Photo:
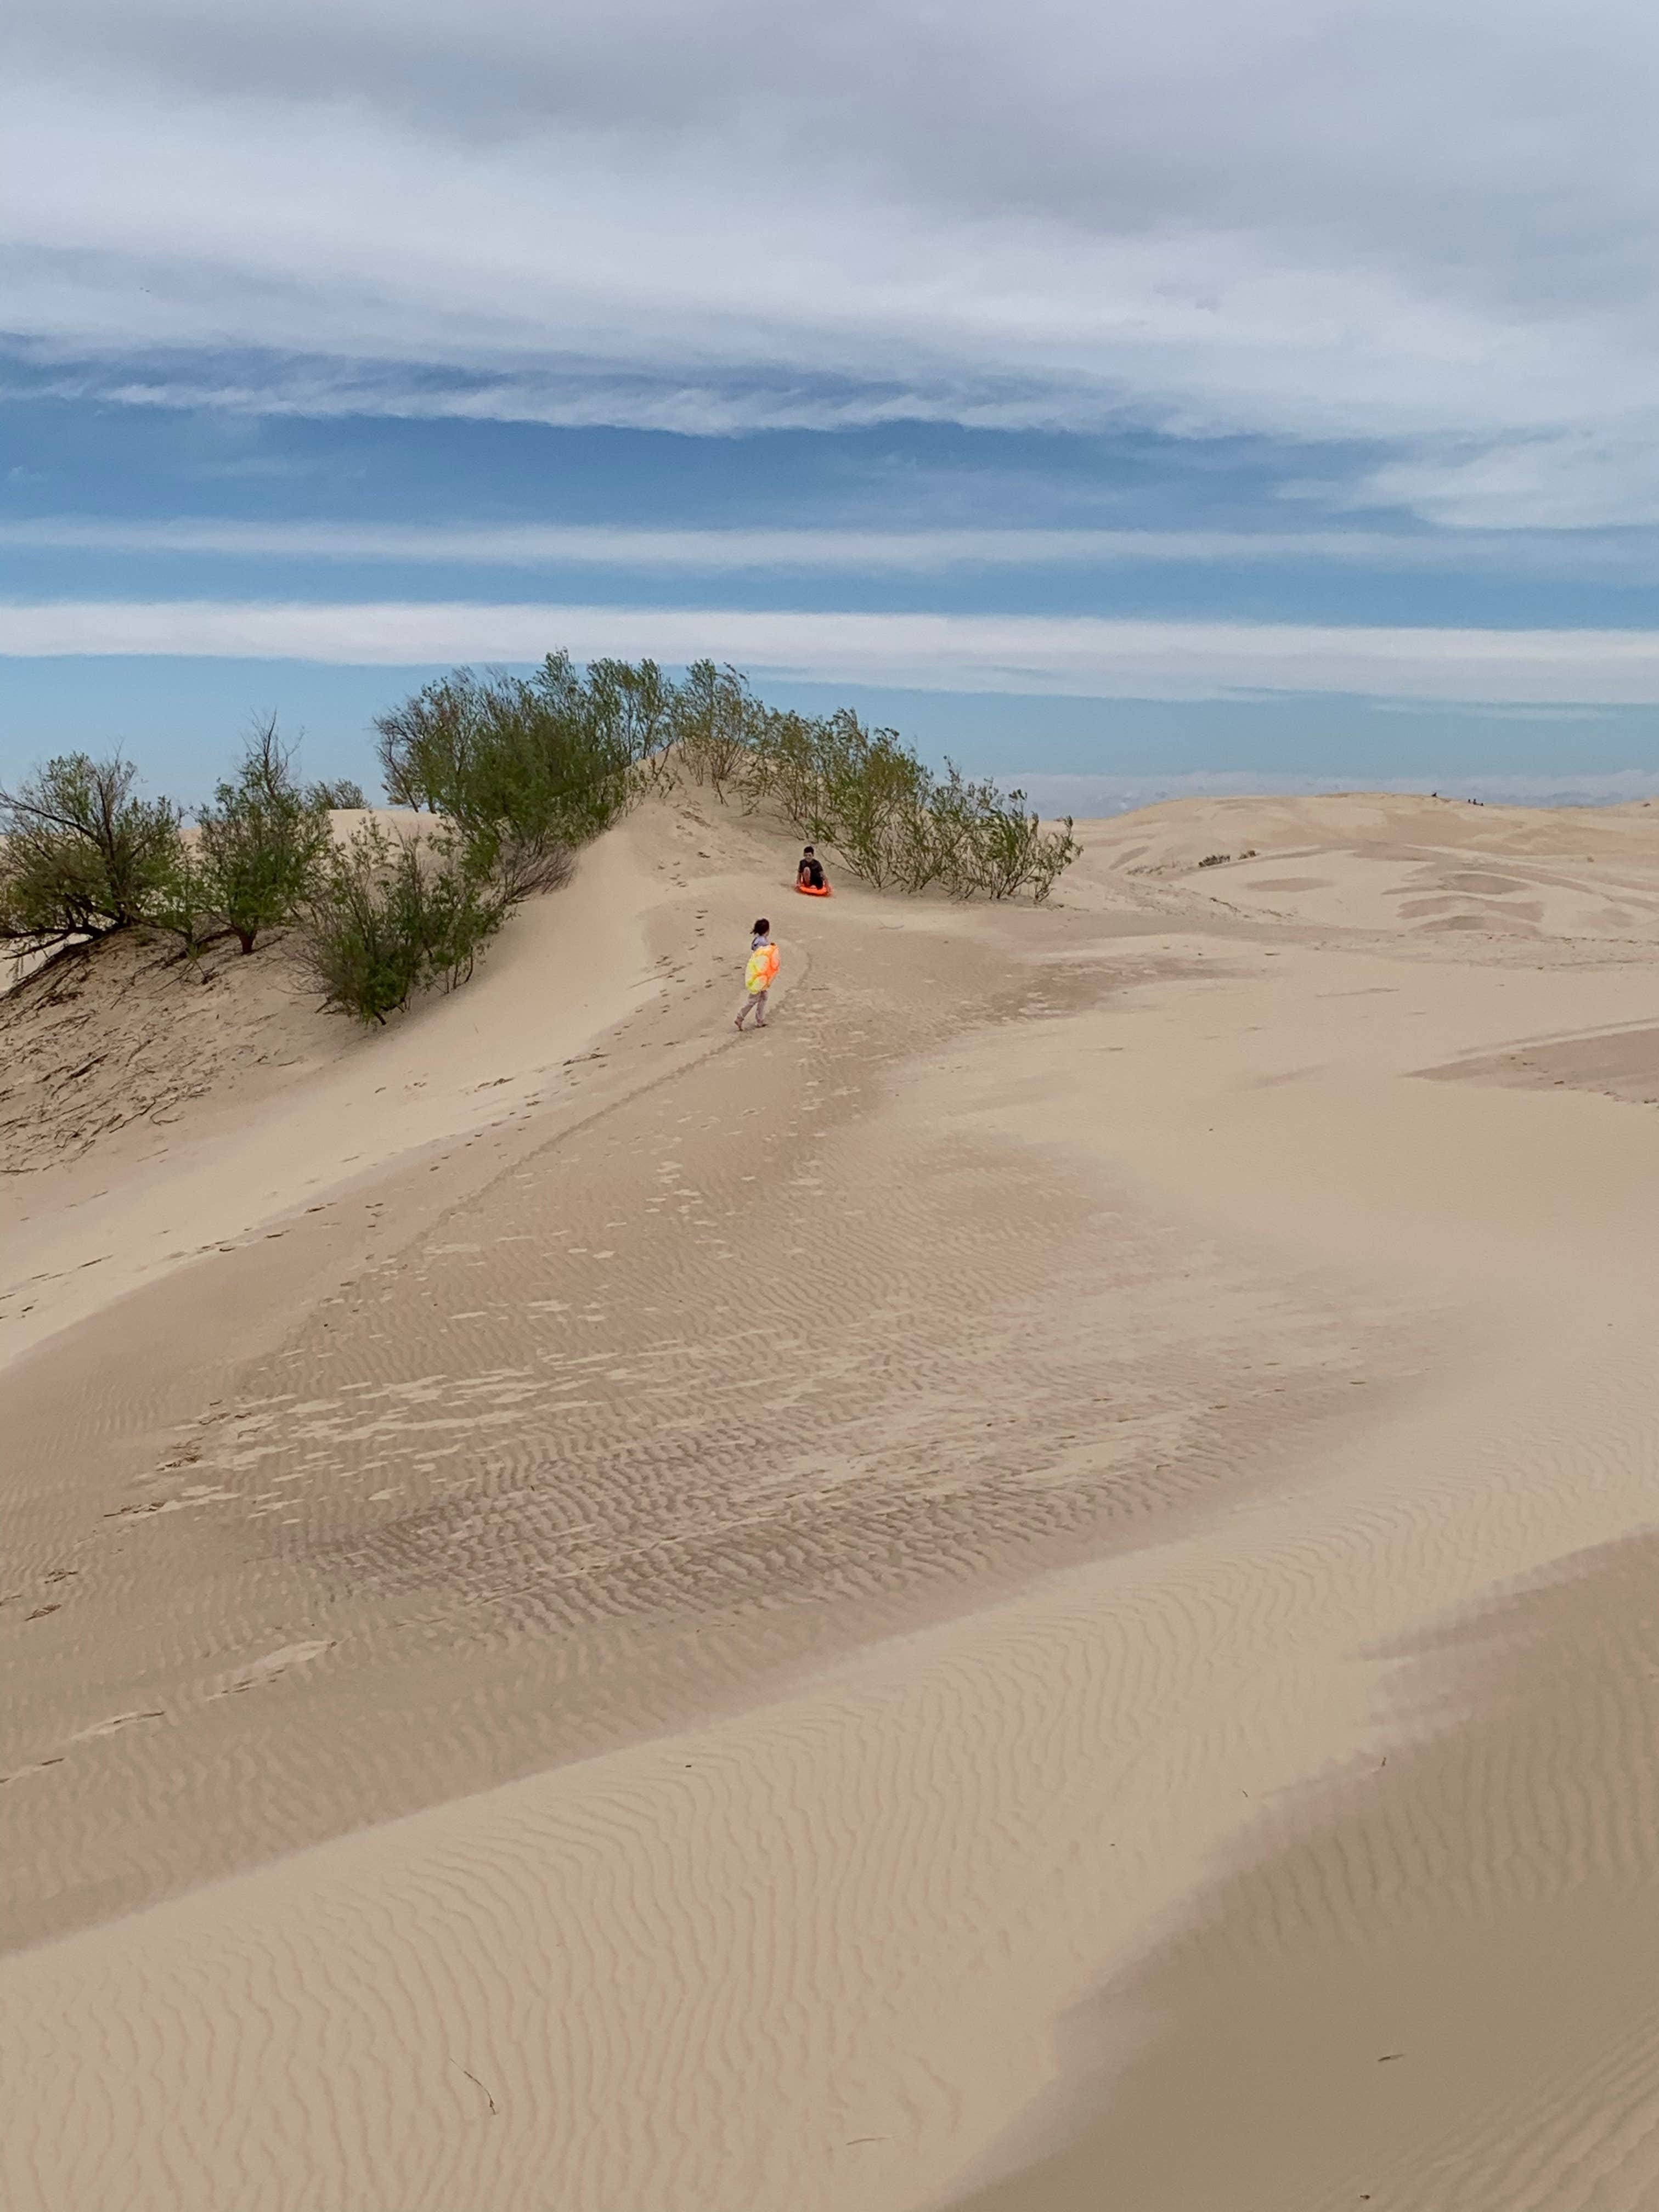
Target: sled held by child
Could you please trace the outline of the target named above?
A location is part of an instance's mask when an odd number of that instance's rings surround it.
[[[754,1014],[756,1028],[765,1027],[769,993],[781,965],[779,949],[771,939],[769,920],[762,916],[754,922],[745,975],[746,997],[736,1017],[734,1026],[742,1031],[750,1013]]]

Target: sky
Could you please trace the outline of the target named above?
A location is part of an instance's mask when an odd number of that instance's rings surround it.
[[[735,661],[781,703],[848,703],[944,756],[1083,811],[1182,789],[1401,785],[1546,799],[1659,793],[1659,299],[1651,243],[1659,217],[1659,14],[1631,0],[1164,0],[1157,10],[1081,0],[836,0],[810,9],[751,0],[9,0],[0,41],[9,119],[0,146],[0,782],[68,747],[125,744],[157,788],[204,794],[252,715],[277,712],[315,774],[372,775],[371,716],[444,665],[529,662],[547,650]]]

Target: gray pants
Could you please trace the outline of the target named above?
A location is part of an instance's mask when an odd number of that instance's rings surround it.
[[[764,1025],[769,989],[763,988],[759,992],[747,996],[737,1016],[737,1025],[741,1028],[748,1013],[754,1012],[757,1025]]]

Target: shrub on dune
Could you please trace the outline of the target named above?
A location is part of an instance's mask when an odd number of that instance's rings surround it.
[[[455,824],[517,899],[554,886],[568,878],[571,853],[610,827],[635,795],[635,769],[665,735],[672,692],[654,665],[599,661],[582,678],[567,653],[550,654],[532,679],[458,669],[376,720],[385,787],[394,800],[440,813]]]
[[[613,752],[635,769],[657,757],[673,739],[676,707],[680,692],[649,659],[635,665],[618,659],[601,659],[588,665],[586,683],[586,710]],[[568,655],[552,657],[568,665]]]
[[[80,751],[54,757],[10,792],[0,790],[0,940],[45,951],[92,939],[151,918],[179,863],[179,815],[166,799],[147,800],[135,796],[136,768],[118,752],[98,761]]]
[[[482,711],[482,685],[468,668],[434,680],[398,706],[374,718],[382,780],[388,799],[394,805],[438,812],[454,787]]]
[[[945,879],[954,895],[969,898],[980,892],[996,901],[1028,892],[1038,904],[1047,899],[1057,878],[1081,851],[1073,836],[1070,817],[1054,831],[1043,831],[1039,816],[1025,811],[1024,793],[1015,789],[1005,797],[993,783],[963,785],[958,827]]]
[[[296,950],[302,968],[328,1007],[348,1013],[366,1025],[381,1024],[419,993],[435,985],[449,989],[470,976],[477,952],[501,926],[511,902],[480,854],[452,830],[441,829],[422,840],[397,840],[373,821],[360,827],[345,846],[331,848],[316,874],[301,911]]]
[[[172,804],[134,796],[135,770],[118,753],[100,761],[79,751],[55,758],[0,800],[0,939],[24,955],[89,940],[142,921],[172,929],[191,953],[228,934],[248,954],[269,930],[292,926],[298,957],[327,1005],[376,1024],[423,989],[459,982],[515,903],[567,882],[578,850],[611,826],[645,792],[689,782],[781,817],[866,883],[918,894],[936,886],[951,896],[1045,899],[1079,851],[1069,821],[1047,830],[1018,792],[928,767],[895,730],[866,726],[850,708],[817,716],[767,707],[739,671],[702,659],[676,685],[651,661],[595,660],[584,670],[559,651],[529,677],[456,668],[376,719],[380,759],[389,799],[437,818],[420,837],[397,841],[372,821],[337,847],[329,816],[365,805],[355,781],[300,784],[272,719],[254,728],[235,778],[221,781],[191,840]]]
[[[756,708],[749,720],[745,753],[724,773],[754,804],[769,803],[811,842],[830,849],[851,872],[878,888],[891,885],[915,895],[937,884],[954,897],[1005,899],[1025,893],[1041,903],[1079,853],[1070,819],[1048,831],[1018,790],[1006,794],[990,780],[969,781],[952,763],[937,775],[892,729],[866,727],[850,708],[815,718]]]
[[[361,785],[351,778],[318,781],[308,787],[307,796],[317,807],[330,811],[360,811],[368,808],[368,801]]]
[[[951,765],[938,775],[894,730],[866,726],[850,708],[817,717],[766,707],[738,670],[705,659],[693,664],[678,686],[667,682],[653,662],[594,661],[583,675],[564,653],[550,655],[533,679],[454,671],[378,720],[385,785],[393,799],[445,814],[490,856],[489,866],[543,888],[543,869],[603,831],[641,792],[688,781],[725,802],[735,791],[748,811],[772,809],[865,882],[918,892],[937,884],[956,897],[1045,899],[1079,851],[1069,821],[1047,830],[1020,793],[965,778]]]
[[[705,659],[693,664],[672,699],[669,723],[678,767],[699,787],[708,786],[723,805],[728,786],[745,783],[752,771],[766,714],[739,672]]]
[[[332,845],[328,808],[318,793],[303,792],[293,775],[293,753],[278,740],[274,717],[256,729],[247,744],[238,779],[218,784],[213,805],[202,809],[193,876],[208,912],[236,937],[242,954],[251,954],[260,933],[292,919]]]

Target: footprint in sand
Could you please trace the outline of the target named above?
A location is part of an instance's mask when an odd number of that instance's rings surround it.
[[[166,1717],[160,1710],[131,1711],[110,1717],[77,1731],[68,1739],[71,1742],[82,1742],[109,1735],[128,1726],[143,1722],[159,1721]]]
[[[269,1654],[242,1668],[221,1689],[209,1693],[211,1699],[244,1692],[274,1680],[290,1668],[309,1663],[332,1648],[332,1639],[316,1639],[289,1644]]]

